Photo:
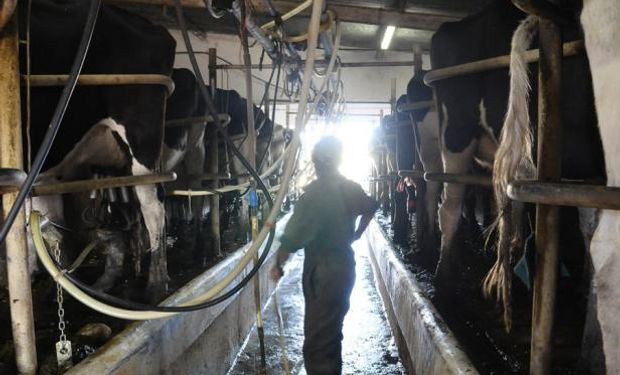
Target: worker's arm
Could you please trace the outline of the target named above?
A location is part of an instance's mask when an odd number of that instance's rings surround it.
[[[319,225],[318,216],[316,212],[316,204],[312,205],[312,199],[304,194],[295,205],[293,214],[287,223],[283,234],[280,238],[280,248],[278,249],[276,263],[271,271],[271,277],[277,281],[283,274],[282,268],[288,259],[290,254],[302,248],[304,248],[315,238]]]
[[[367,195],[359,185],[356,185],[356,194],[357,196],[356,201],[357,211],[355,212],[361,216],[358,226],[354,233],[354,241],[359,239],[368,226],[374,215],[374,214],[378,207],[378,203],[373,199]]]
[[[290,255],[290,251],[289,251],[281,247],[278,250],[276,257],[276,263],[271,270],[271,278],[277,282],[283,275],[283,267]]]
[[[365,214],[363,215],[362,215],[357,228],[354,234],[354,241],[359,239],[368,226],[374,215],[372,214]]]

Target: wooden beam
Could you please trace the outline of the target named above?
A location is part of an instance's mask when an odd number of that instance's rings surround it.
[[[389,9],[371,8],[347,5],[341,5],[329,4],[328,8],[336,13],[340,21],[376,25],[393,25],[400,28],[404,28],[426,30],[435,30],[444,22],[459,20],[459,17],[452,15],[445,15],[429,14],[422,11],[416,12],[407,11],[400,12],[394,9]],[[106,0],[106,2],[120,5],[127,4],[138,4],[153,5],[174,6],[174,0]],[[300,4],[294,1],[284,0],[282,1],[274,0],[273,3],[277,11],[284,14]],[[268,15],[268,11],[264,5],[263,0],[249,0],[256,11],[258,15]],[[204,8],[204,4],[202,0],[181,0],[183,7],[188,8]],[[299,16],[309,17],[309,10],[301,12]]]

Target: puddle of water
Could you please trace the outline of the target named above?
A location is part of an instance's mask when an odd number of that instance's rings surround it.
[[[397,349],[386,318],[381,299],[375,287],[372,271],[368,257],[368,249],[362,240],[353,245],[356,253],[356,283],[351,296],[351,307],[345,319],[343,333],[343,374],[366,374],[389,375],[406,373],[398,355]],[[297,254],[287,265],[288,269],[278,289],[278,301],[284,320],[285,338],[291,374],[306,375],[303,365],[303,357],[302,352],[304,303],[301,285],[301,274],[303,259],[302,254]],[[265,308],[264,317],[267,374],[283,374],[282,353],[280,346],[277,321],[272,299]],[[261,365],[258,336],[254,328],[230,371],[229,375],[259,374]]]

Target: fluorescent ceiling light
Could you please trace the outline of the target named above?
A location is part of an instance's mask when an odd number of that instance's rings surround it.
[[[395,31],[396,27],[394,26],[387,26],[382,40],[381,47],[382,50],[386,50],[388,49]]]

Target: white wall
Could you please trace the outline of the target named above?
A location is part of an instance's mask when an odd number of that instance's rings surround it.
[[[386,102],[390,100],[391,79],[396,78],[397,97],[405,92],[407,83],[413,74],[413,67],[374,67],[370,68],[344,68],[342,75],[347,101],[358,102],[374,102],[381,101]],[[234,64],[243,64],[243,58],[241,44],[237,36],[210,33],[204,36],[191,35],[194,51],[207,52],[209,48],[217,48],[217,55]],[[236,89],[245,98],[244,72],[240,70],[222,71],[218,72],[218,87],[223,88]],[[341,51],[340,55],[343,62],[358,62],[377,61],[375,51]],[[413,59],[413,53],[394,52],[388,51],[379,61],[404,61]],[[253,98],[255,103],[259,102],[263,94],[265,84],[255,79],[253,79]],[[171,33],[177,41],[177,51],[186,51],[185,46],[179,31],[171,29]],[[191,68],[186,54],[177,54],[175,66]],[[198,59],[206,80],[208,61],[208,54],[199,54]],[[258,45],[251,49],[252,64],[257,64],[262,50]],[[254,69],[253,74],[265,80],[269,79],[270,69],[265,69],[261,71]],[[429,57],[425,55],[423,59],[425,70],[430,67]],[[266,67],[270,66],[270,60],[267,55],[264,60]],[[286,97],[278,95],[279,99],[286,99]],[[224,64],[221,60],[217,64]],[[273,96],[273,92],[269,95]]]

